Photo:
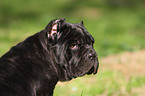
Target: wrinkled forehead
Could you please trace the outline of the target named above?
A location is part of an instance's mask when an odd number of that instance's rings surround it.
[[[91,41],[94,41],[94,39],[90,33],[88,32],[84,26],[80,25],[80,23],[73,24],[71,23],[65,23],[67,27],[68,27],[73,31],[75,31],[75,34],[79,34],[85,39],[87,39]]]

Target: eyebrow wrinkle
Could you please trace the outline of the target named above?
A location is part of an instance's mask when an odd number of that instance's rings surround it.
[[[91,35],[84,27],[77,25],[76,26],[82,30],[83,30],[83,33],[85,37],[86,41],[86,43],[91,42],[89,41],[94,42],[94,39]],[[82,33],[82,32],[81,31],[81,33]]]

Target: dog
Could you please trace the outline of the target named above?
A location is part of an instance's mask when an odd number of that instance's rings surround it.
[[[61,18],[63,19],[57,19],[53,20],[47,25],[45,29],[27,38],[27,39],[13,47],[5,54],[0,58],[0,96],[53,96],[53,91],[58,81],[68,81],[74,78],[83,76],[87,74],[96,74],[99,66],[98,56],[93,47],[94,41],[94,39],[88,32],[85,28],[83,22],[74,24],[65,22],[65,19]]]

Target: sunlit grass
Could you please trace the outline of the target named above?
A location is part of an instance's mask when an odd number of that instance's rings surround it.
[[[124,77],[124,75],[116,71],[117,72],[113,71],[110,70],[106,71],[99,72],[99,74],[95,76],[88,76],[82,77],[75,79],[70,82],[61,83],[59,82],[55,89],[54,94],[54,96],[64,96],[65,93],[65,95],[74,96],[81,96],[81,95],[83,91],[83,96],[110,96],[114,95],[119,96],[124,95],[122,96],[127,96],[127,94],[134,94],[136,93],[131,91],[135,88],[139,88],[145,86],[145,77],[136,77],[138,76],[133,77],[129,77],[129,81],[128,78]],[[74,92],[73,88],[76,87],[76,89]]]

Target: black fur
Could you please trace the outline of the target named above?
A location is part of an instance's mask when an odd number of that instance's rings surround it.
[[[94,49],[93,48],[94,39],[93,38],[87,31],[84,27],[83,22],[76,24],[66,23],[64,19],[57,19],[51,21],[44,30],[28,38],[22,42],[15,46],[11,48],[9,52],[8,52],[0,58],[0,96],[51,96],[53,95],[53,91],[58,81],[67,81],[80,76],[87,74],[97,73],[98,65],[98,60],[97,55]],[[55,26],[56,24],[57,28],[58,29],[53,32],[52,32],[54,24]]]

